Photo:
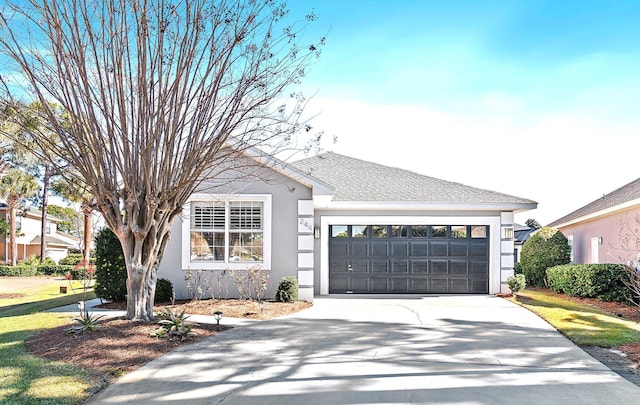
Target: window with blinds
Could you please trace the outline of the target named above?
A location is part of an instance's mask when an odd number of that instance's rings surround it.
[[[191,236],[190,241],[192,262],[263,262],[263,254],[264,204],[260,201],[231,201],[226,203],[200,202],[191,202]]]

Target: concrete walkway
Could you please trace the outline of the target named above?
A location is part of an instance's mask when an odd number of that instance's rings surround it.
[[[92,398],[89,404],[214,404],[539,404],[640,404],[640,388],[619,376],[577,347],[532,313],[503,299],[489,296],[442,296],[411,299],[353,299],[317,298],[312,308],[289,317],[248,324],[181,348],[127,375]]]

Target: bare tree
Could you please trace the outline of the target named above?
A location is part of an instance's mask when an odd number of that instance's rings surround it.
[[[273,0],[178,0],[171,2],[160,0],[32,0],[7,4],[2,12],[0,32],[0,51],[14,72],[5,76],[6,103],[13,102],[16,95],[34,94],[45,107],[53,100],[63,107],[68,125],[62,123],[51,110],[44,109],[52,131],[60,135],[60,143],[53,144],[35,134],[47,155],[46,159],[62,157],[85,182],[95,199],[97,208],[121,242],[127,266],[127,319],[148,320],[153,318],[153,302],[158,266],[170,236],[170,226],[192,193],[207,179],[222,178],[225,170],[235,170],[238,154],[249,149],[267,154],[294,141],[299,130],[306,129],[298,120],[305,99],[290,87],[299,83],[307,67],[318,54],[325,39],[303,44],[301,34],[308,22],[315,19],[313,13],[288,25],[286,5]],[[29,93],[15,89],[21,80],[29,84]]]
[[[86,263],[89,263],[90,253],[90,249],[92,234],[92,223],[94,200],[93,196],[88,190],[87,185],[79,182],[75,179],[58,179],[50,185],[55,194],[60,196],[67,200],[80,205],[80,210],[82,214],[83,220],[82,245],[83,259]]]

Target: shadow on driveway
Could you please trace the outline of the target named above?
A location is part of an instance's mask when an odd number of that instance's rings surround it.
[[[532,403],[593,404],[640,404],[640,389],[617,375],[574,345],[530,312],[498,298],[480,297],[461,302],[452,297],[442,301],[418,300],[401,300],[369,302],[375,300],[319,300],[313,308],[296,316],[257,323],[237,328],[180,349],[152,362],[99,393],[89,404],[153,403],[292,404],[436,403],[447,404],[528,404]]]

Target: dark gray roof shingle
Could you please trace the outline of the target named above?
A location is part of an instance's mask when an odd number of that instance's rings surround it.
[[[636,199],[640,199],[640,178],[637,179],[594,201],[563,217],[549,224],[552,227],[581,218],[588,215],[594,214],[600,211],[605,210]]]
[[[494,203],[536,204],[534,201],[492,191],[476,188],[453,182],[437,179],[406,170],[382,165],[330,152],[328,152],[292,163],[293,166],[329,184],[335,188],[335,195],[333,200],[339,202],[389,202],[405,203],[409,202],[443,204],[475,204]]]

